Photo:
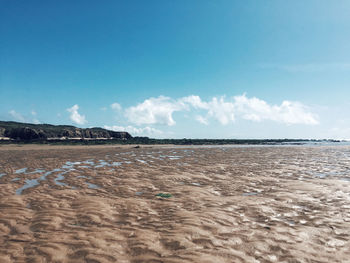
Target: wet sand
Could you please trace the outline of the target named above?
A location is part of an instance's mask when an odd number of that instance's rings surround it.
[[[135,148],[128,146],[121,147],[113,146],[0,146],[0,262],[192,262],[350,262],[350,146],[210,147],[187,147],[159,146]],[[158,193],[171,193],[171,198],[157,197]]]

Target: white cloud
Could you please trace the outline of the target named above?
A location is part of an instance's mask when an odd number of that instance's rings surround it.
[[[194,111],[198,113],[193,117],[202,124],[209,125],[209,118],[216,119],[220,124],[225,125],[234,122],[236,118],[259,122],[267,120],[283,123],[288,125],[295,124],[302,124],[313,125],[318,124],[317,115],[310,112],[306,106],[299,102],[284,101],[279,105],[270,105],[265,101],[254,97],[249,98],[244,94],[228,99],[224,96],[220,97],[214,97],[207,101],[203,101],[199,96],[193,95],[185,97],[175,100],[168,97],[161,96],[157,98],[150,98],[139,104],[133,107],[126,109],[125,113],[127,118],[130,122],[138,125],[149,124],[161,124],[171,126],[176,124],[173,118],[173,113],[179,111]]]
[[[187,103],[195,109],[201,109],[207,111],[208,116],[212,117],[217,120],[222,124],[225,125],[235,120],[235,114],[234,104],[231,102],[226,102],[224,97],[217,98],[215,97],[212,98],[211,101],[206,102],[202,101],[199,96],[192,95],[190,96],[181,98],[180,101]],[[198,119],[197,115],[196,120],[203,123],[203,124],[208,123],[207,119],[203,117]]]
[[[212,98],[211,101],[206,102],[202,101],[199,96],[192,95],[190,96],[179,99],[183,102],[187,103],[195,109],[206,110],[208,117],[212,117],[217,120],[224,125],[228,124],[230,121],[234,121],[235,117],[234,112],[234,105],[230,102],[225,102],[225,97],[220,97],[219,99],[215,97]],[[196,120],[204,124],[208,124],[208,119],[201,116],[200,117],[196,116]]]
[[[70,108],[67,109],[68,112],[70,112],[70,118],[74,123],[82,125],[87,123],[87,120],[86,120],[84,115],[80,115],[78,111],[79,107],[76,103],[75,105]]]
[[[120,111],[122,108],[120,104],[115,102],[116,103],[111,104],[110,106],[113,110]]]
[[[311,125],[318,124],[317,116],[309,112],[306,106],[298,102],[283,101],[281,105],[270,105],[266,102],[260,99],[254,97],[252,98],[247,98],[245,94],[238,96],[236,96],[231,100],[226,101],[224,96],[219,98],[213,97],[209,102],[203,102],[199,96],[190,96],[182,98],[181,101],[188,103],[195,109],[199,109],[206,110],[208,117],[212,117],[224,125],[235,121],[235,116],[248,120],[255,121],[270,120],[287,124],[306,124]],[[207,118],[197,116],[196,120],[203,123],[208,123]]]
[[[104,107],[100,108],[100,110],[105,111],[107,110],[107,107]]]
[[[197,120],[197,121],[205,125],[208,125],[209,123],[207,119],[202,116],[198,115],[194,118]]]
[[[35,116],[37,115],[36,111],[32,110],[31,113],[34,117]]]
[[[239,115],[244,119],[254,121],[270,120],[287,124],[302,124],[313,125],[318,124],[317,116],[308,111],[306,106],[305,106],[299,102],[284,101],[279,105],[270,105],[264,101],[255,97],[251,98],[247,98],[246,95],[234,96],[234,106],[237,115]]]
[[[218,120],[221,124],[225,125],[235,120],[235,108],[233,103],[231,102],[225,102],[224,97],[219,98],[218,100],[215,96],[209,103],[208,101],[208,114]]]
[[[159,130],[152,127],[148,127],[138,128],[131,126],[111,126],[105,125],[104,128],[109,130],[118,131],[125,131],[130,133],[130,134],[138,136],[143,135],[148,135],[146,136],[155,135],[159,135],[163,133],[163,132]]]
[[[23,122],[25,122],[25,118],[19,113],[14,110],[10,110],[9,113],[12,118],[16,121]]]
[[[181,102],[179,103],[186,104],[184,105],[188,104],[195,108],[200,109],[208,109],[208,104],[202,101],[200,97],[196,95],[189,95],[191,96],[184,97],[178,100]]]
[[[173,119],[172,115],[174,112],[183,110],[187,107],[183,103],[175,101],[168,97],[160,96],[157,98],[151,98],[147,99],[143,102],[135,106],[126,109],[126,116],[129,121],[138,125],[147,124],[163,124],[170,126],[175,125],[175,121]]]

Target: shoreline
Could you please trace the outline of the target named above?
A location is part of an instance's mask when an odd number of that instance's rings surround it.
[[[185,148],[250,148],[285,147],[343,147],[350,146],[350,141],[345,143],[321,143],[287,144],[214,144],[210,145],[206,144],[181,145],[177,144],[96,144],[86,145],[76,144],[77,145],[60,144],[0,144],[0,151],[15,150],[41,150],[80,149],[84,150],[85,149],[134,149],[141,148],[139,149],[161,148],[165,149],[170,148],[184,149]]]

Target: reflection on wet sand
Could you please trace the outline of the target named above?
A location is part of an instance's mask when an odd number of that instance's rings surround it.
[[[44,148],[30,149],[22,146],[20,150],[0,146],[0,175],[0,237],[0,262],[346,262],[350,257],[350,194],[350,146],[345,146],[285,147],[146,147],[136,148],[118,147]]]

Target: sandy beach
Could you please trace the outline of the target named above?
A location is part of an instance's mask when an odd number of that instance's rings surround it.
[[[231,262],[350,262],[350,146],[226,146],[204,147],[147,146],[138,148],[131,146],[27,146],[0,146],[0,262],[65,262]],[[170,194],[166,197],[156,196],[161,193]]]

